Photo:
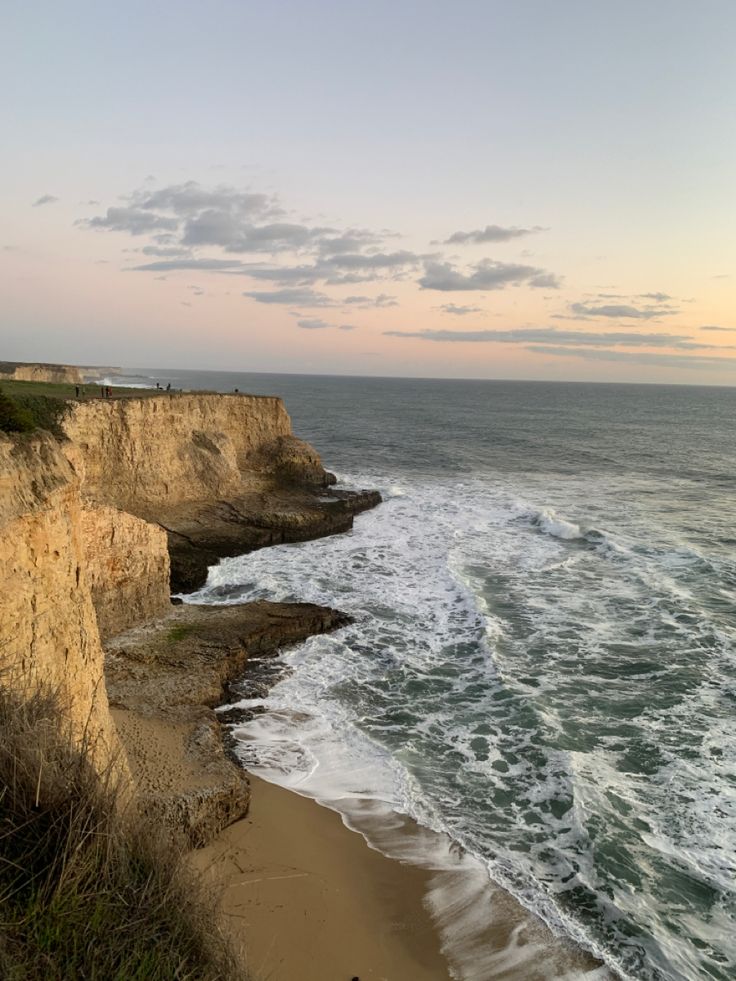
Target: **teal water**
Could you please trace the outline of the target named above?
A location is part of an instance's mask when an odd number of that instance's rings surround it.
[[[599,954],[624,977],[642,979],[736,978],[736,432],[736,389],[325,378],[300,376],[159,374],[177,385],[282,394],[298,434],[311,441],[347,485],[380,487],[386,503],[358,519],[352,535],[271,549],[221,563],[198,598],[219,603],[254,597],[313,600],[337,606],[355,615],[356,624],[334,636],[314,639],[286,657],[293,672],[273,689],[262,715],[241,733],[246,760],[328,793],[361,792],[448,834],[483,863],[489,874],[553,926]]]

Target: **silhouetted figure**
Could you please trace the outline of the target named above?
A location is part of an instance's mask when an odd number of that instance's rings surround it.
[[[239,393],[239,389],[238,388],[234,388],[234,393],[238,394]]]
[[[78,398],[80,397],[80,387],[81,386],[77,385],[75,387],[75,397]]]
[[[159,390],[161,389],[161,386],[159,382],[157,380],[156,385],[156,389]]]
[[[106,397],[106,390],[104,386],[102,386],[100,390],[101,394],[102,398]]]
[[[112,398],[112,388],[108,385],[106,389],[106,394],[108,398]]]
[[[171,391],[171,383],[169,382],[166,387],[166,391],[169,392]]]

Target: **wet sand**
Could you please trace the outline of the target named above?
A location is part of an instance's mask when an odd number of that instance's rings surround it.
[[[347,829],[338,814],[296,794],[251,776],[252,794],[250,815],[222,832],[214,843],[194,855],[196,867],[208,870],[224,888],[222,906],[226,924],[247,952],[247,962],[255,981],[348,981],[357,976],[362,981],[447,981],[451,976],[429,913],[423,902],[432,873],[396,862],[367,847],[363,837]]]

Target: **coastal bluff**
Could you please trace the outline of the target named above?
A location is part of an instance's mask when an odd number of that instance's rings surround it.
[[[238,554],[279,541],[295,541],[349,529],[355,513],[380,502],[378,492],[337,490],[314,448],[294,436],[281,398],[198,393],[157,393],[139,397],[68,399],[56,433],[0,434],[0,674],[2,684],[21,694],[40,684],[58,693],[74,741],[93,743],[95,764],[102,770],[114,763],[131,775],[144,809],[165,819],[197,846],[247,811],[249,796],[246,775],[227,758],[213,708],[252,654],[276,653],[280,645],[344,625],[346,618],[337,611],[300,604],[261,604],[219,608],[171,605],[171,591],[191,589],[204,582],[208,565],[227,555]],[[152,746],[166,746],[166,767],[182,779],[162,776]]]
[[[158,526],[167,533],[172,592],[191,591],[204,584],[208,567],[222,558],[280,542],[300,541],[348,530],[355,514],[380,502],[377,492],[344,492],[332,489],[335,477],[324,469],[315,448],[294,436],[284,402],[278,397],[231,394],[182,393],[107,400],[73,401],[61,422],[67,455],[81,479],[84,498],[93,504],[117,508]]]
[[[81,384],[83,380],[82,370],[76,366],[46,363],[14,362],[0,361],[0,382],[4,380],[63,384]]]

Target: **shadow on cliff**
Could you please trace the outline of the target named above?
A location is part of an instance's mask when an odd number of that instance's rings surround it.
[[[182,845],[125,806],[122,789],[109,775],[101,780],[86,744],[73,741],[63,721],[67,714],[55,693],[39,690],[22,701],[0,686],[0,976],[8,981],[43,978],[49,981],[77,978],[169,980],[175,978],[197,978],[206,981],[233,981],[244,978],[243,965],[220,931],[212,895],[184,862]]]

